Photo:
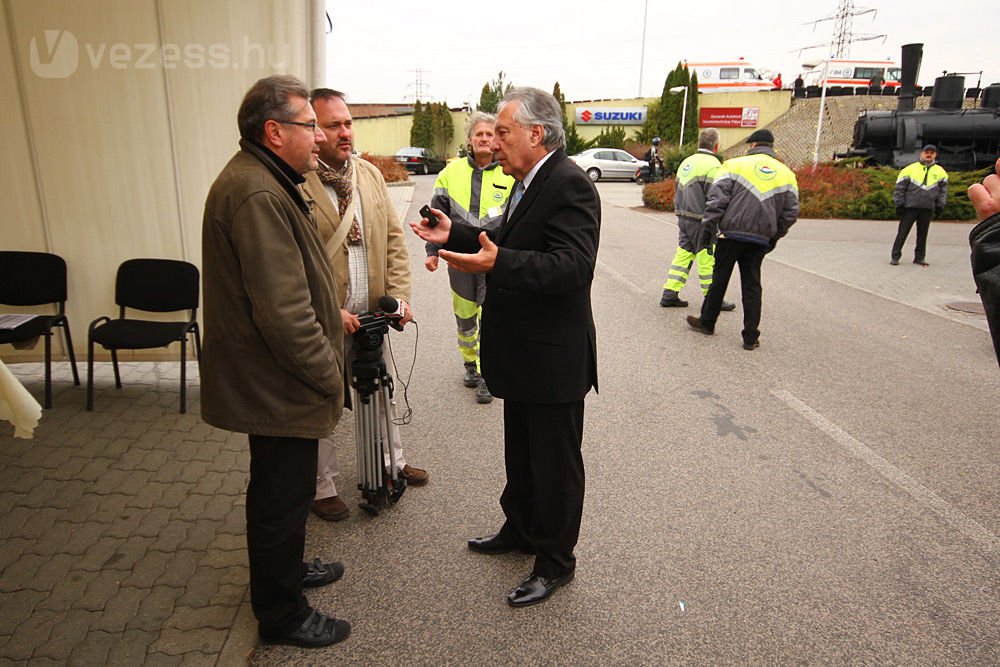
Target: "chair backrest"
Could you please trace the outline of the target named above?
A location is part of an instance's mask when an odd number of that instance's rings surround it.
[[[67,269],[65,261],[60,256],[50,253],[22,251],[0,251],[0,303],[8,305],[26,306],[65,302],[67,298]]]
[[[197,267],[190,263],[178,260],[144,258],[127,260],[120,265],[117,272],[115,297],[117,306],[152,312],[169,312],[189,309],[196,310],[199,304],[199,272]]]

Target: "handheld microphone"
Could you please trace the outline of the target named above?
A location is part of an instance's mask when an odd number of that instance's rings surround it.
[[[378,306],[390,320],[390,326],[402,332],[403,327],[398,324],[398,319],[404,315],[402,303],[391,296],[384,295],[378,299]]]

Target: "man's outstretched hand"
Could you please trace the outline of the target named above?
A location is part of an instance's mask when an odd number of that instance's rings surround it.
[[[485,232],[480,232],[479,237],[481,249],[478,253],[472,254],[451,252],[444,250],[439,251],[440,258],[447,262],[449,266],[461,272],[476,273],[483,273],[491,271],[495,264],[498,253],[498,246],[491,241]]]
[[[412,230],[424,241],[441,245],[447,242],[452,224],[450,218],[438,209],[430,208],[437,220],[433,227],[427,218],[423,218],[418,222],[413,222],[409,223]]]
[[[968,188],[968,197],[975,208],[980,220],[1000,212],[1000,176],[993,174],[986,177],[981,184],[974,184]],[[996,165],[996,171],[1000,174],[1000,158]]]

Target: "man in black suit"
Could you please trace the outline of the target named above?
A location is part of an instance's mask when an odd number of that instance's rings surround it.
[[[585,394],[597,388],[596,339],[590,296],[599,239],[601,211],[598,192],[583,171],[566,156],[561,107],[552,95],[533,88],[514,88],[506,96],[498,112],[494,148],[502,169],[517,180],[499,229],[490,233],[455,224],[436,209],[437,225],[431,228],[426,220],[410,225],[423,240],[444,245],[438,256],[460,271],[488,274],[481,326],[481,371],[493,395],[504,400],[505,454],[507,483],[499,501],[507,519],[496,535],[469,540],[470,550],[494,555],[517,550],[536,555],[532,573],[507,598],[515,608],[541,602],[574,577],[575,559],[573,552],[579,534],[584,494],[584,468],[581,450]]]

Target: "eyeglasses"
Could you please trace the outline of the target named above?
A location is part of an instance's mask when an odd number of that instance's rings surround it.
[[[298,121],[282,121],[278,120],[277,122],[281,124],[285,124],[301,126],[307,128],[311,132],[315,133],[318,127],[317,121],[304,122]]]

